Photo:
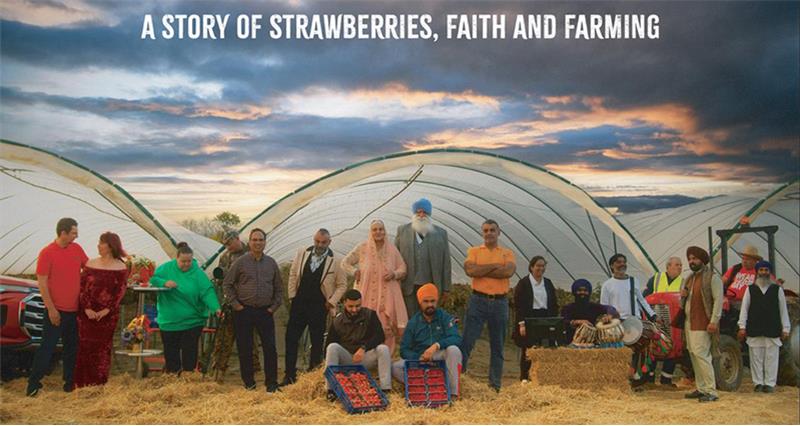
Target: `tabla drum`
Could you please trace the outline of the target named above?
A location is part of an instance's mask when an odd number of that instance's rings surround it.
[[[634,317],[630,317],[623,322],[624,335],[623,336],[623,343],[635,352],[640,352],[649,346],[654,339],[661,334],[656,325],[649,321],[644,321]]]
[[[597,340],[599,344],[621,342],[623,338],[623,329],[622,324],[619,319],[614,318],[608,323],[599,322],[596,324],[597,334]]]
[[[581,324],[576,330],[572,342],[575,346],[586,347],[594,347],[597,334],[597,329],[590,324]]]

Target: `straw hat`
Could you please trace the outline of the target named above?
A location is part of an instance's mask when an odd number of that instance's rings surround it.
[[[763,259],[762,258],[758,253],[758,252],[757,248],[751,245],[747,245],[741,253],[741,256],[747,256],[754,259],[759,260]]]

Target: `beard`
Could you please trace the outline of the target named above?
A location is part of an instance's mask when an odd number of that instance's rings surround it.
[[[755,283],[761,287],[763,287],[767,286],[771,283],[771,279],[769,275],[764,276],[760,275],[756,277]]]
[[[690,263],[689,267],[693,272],[697,272],[701,270],[703,268],[703,264],[700,264]]]
[[[413,214],[411,223],[412,225],[412,229],[420,235],[425,236],[433,229],[433,224],[431,218],[428,216],[421,218]]]
[[[579,305],[585,305],[589,303],[590,297],[589,295],[575,295],[575,303]]]
[[[436,308],[434,307],[429,307],[424,310],[424,314],[428,316],[432,316],[435,314]]]

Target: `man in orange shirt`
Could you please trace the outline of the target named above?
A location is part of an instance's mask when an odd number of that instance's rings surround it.
[[[482,331],[484,323],[488,323],[491,353],[489,372],[489,386],[499,393],[501,385],[504,358],[503,353],[505,335],[509,317],[509,311],[507,295],[509,288],[509,279],[516,270],[514,252],[497,244],[501,229],[495,220],[488,219],[482,225],[483,245],[469,248],[464,265],[465,273],[472,278],[472,293],[469,300],[461,349],[463,354],[462,372],[467,372],[468,359],[475,343]]]

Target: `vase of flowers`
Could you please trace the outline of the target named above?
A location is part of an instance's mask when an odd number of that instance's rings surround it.
[[[145,287],[149,285],[149,281],[154,273],[156,265],[153,261],[143,256],[131,255],[126,259],[126,263],[130,272],[128,282],[129,285],[137,285]]]
[[[128,350],[141,352],[143,349],[143,343],[147,338],[148,334],[149,320],[146,315],[139,315],[141,316],[134,317],[128,325],[122,330],[121,337],[122,342]]]

